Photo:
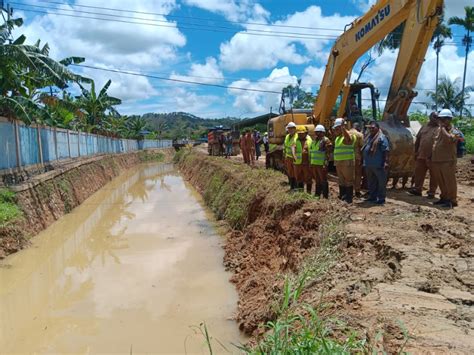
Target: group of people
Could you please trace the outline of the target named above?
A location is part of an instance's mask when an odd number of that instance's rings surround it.
[[[365,200],[382,206],[385,202],[389,167],[390,145],[388,140],[381,130],[378,122],[372,121],[366,126],[366,134],[362,134],[360,125],[355,123],[349,131],[343,118],[337,118],[327,138],[325,126],[319,125],[315,126],[315,137],[311,138],[305,126],[297,126],[291,121],[287,126],[287,133],[284,143],[285,166],[291,190],[304,190],[306,185],[306,193],[312,193],[313,180],[315,184],[315,196],[328,198],[329,194],[328,175],[329,161],[333,161],[337,172],[339,188],[339,198],[351,204],[354,196],[361,197],[362,176],[365,177],[368,192]],[[451,208],[457,206],[455,173],[456,169],[457,145],[460,136],[454,132],[451,123],[453,116],[450,110],[443,110],[438,113],[433,113],[428,124],[421,129],[416,138],[415,149],[416,166],[413,179],[414,186],[410,193],[421,196],[426,172],[430,171],[430,186],[427,197],[434,197],[438,185],[441,192],[439,201],[434,204]]]
[[[261,146],[263,143],[264,147],[265,153],[269,153],[269,146],[268,133],[265,132],[263,136],[256,129],[252,132],[249,128],[248,130],[244,131],[240,139],[240,147],[242,152],[243,158],[245,163],[252,166],[255,164],[255,160],[259,160],[261,153]]]
[[[462,134],[452,126],[452,120],[453,116],[450,110],[444,109],[438,113],[434,112],[430,115],[429,122],[421,128],[416,137],[415,146],[415,168],[413,180],[415,186],[408,192],[417,196],[422,196],[422,192],[426,173],[429,172],[430,178],[429,186],[427,194],[427,198],[434,198],[438,186],[440,190],[440,199],[434,204],[449,208],[456,207],[457,202],[456,162],[459,155],[458,149],[459,145],[459,141],[463,139]]]

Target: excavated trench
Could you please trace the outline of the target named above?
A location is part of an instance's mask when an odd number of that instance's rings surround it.
[[[193,353],[206,351],[203,333],[205,325],[214,338],[225,344],[238,343],[243,339],[232,318],[236,309],[237,295],[222,265],[223,252],[220,237],[209,215],[200,203],[200,198],[175,170],[172,165],[151,163],[129,170],[110,182],[76,208],[33,238],[31,246],[2,260],[0,266],[0,346],[2,353],[31,353],[42,352],[65,353]],[[214,349],[221,346],[213,342]]]

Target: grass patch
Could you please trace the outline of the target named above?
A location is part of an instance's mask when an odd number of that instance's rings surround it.
[[[165,158],[164,154],[159,152],[147,151],[140,151],[138,154],[139,158],[141,162],[163,162]]]
[[[16,221],[24,215],[16,203],[15,193],[10,190],[6,189],[0,189],[0,227],[4,227]]]
[[[64,212],[67,213],[71,212],[74,207],[73,206],[73,201],[71,195],[72,195],[72,191],[70,183],[66,180],[64,179],[60,179],[57,183],[64,205]]]

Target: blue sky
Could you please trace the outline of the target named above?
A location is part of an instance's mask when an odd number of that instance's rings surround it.
[[[138,1],[110,0],[106,2],[87,0],[64,1],[16,0],[11,2],[17,16],[24,17],[25,25],[14,34],[24,33],[32,43],[39,38],[50,44],[52,57],[59,59],[74,55],[87,57],[86,64],[94,67],[143,73],[166,78],[266,91],[280,92],[282,87],[294,83],[301,77],[304,89],[315,91],[323,75],[327,57],[334,38],[344,26],[365,12],[375,0],[292,1],[270,0],[162,0]],[[124,100],[119,110],[123,114],[184,111],[210,118],[227,116],[252,117],[279,108],[279,94],[199,86],[96,70],[74,68],[97,80],[98,85],[102,85],[110,78],[113,82],[109,93]],[[369,69],[362,79],[372,82],[381,89],[383,96],[388,88],[397,53],[385,52]],[[454,79],[461,76],[464,63],[462,47],[446,46],[441,55],[440,72]],[[420,89],[434,89],[434,52],[429,50],[418,83]],[[466,0],[447,0],[447,16],[463,16],[463,6],[471,4]],[[453,28],[456,36],[451,42],[460,43],[463,32]],[[426,90],[421,90],[417,100],[426,102]],[[318,37],[308,40],[294,37],[309,35]],[[474,75],[469,74],[467,84],[474,84]],[[115,21],[96,20],[89,17],[105,17]],[[471,52],[469,67],[473,67],[474,56]],[[141,22],[137,25],[117,21]],[[280,25],[308,27],[304,29]],[[425,109],[414,104],[413,109]],[[89,18],[69,17],[64,14]],[[114,9],[123,11],[106,10],[102,7]]]

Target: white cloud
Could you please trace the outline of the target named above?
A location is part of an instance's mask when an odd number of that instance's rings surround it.
[[[243,0],[239,1],[233,0],[185,0],[184,2],[188,5],[198,7],[205,10],[223,15],[227,19],[231,21],[266,21],[270,14],[255,0]]]
[[[377,1],[378,0],[352,0],[353,3],[358,7],[360,11],[364,13],[368,11]]]
[[[244,112],[250,114],[260,114],[264,112],[268,112],[272,106],[273,112],[278,111],[282,88],[290,84],[296,85],[297,77],[291,74],[287,66],[282,68],[275,68],[266,79],[264,78],[256,82],[251,82],[245,79],[239,80],[232,83],[231,86],[244,88],[248,88],[275,92],[277,93],[267,93],[237,90],[229,88],[228,93],[235,97],[233,107],[237,109],[240,112]]]
[[[224,82],[224,77],[223,73],[219,68],[216,59],[212,57],[208,57],[205,64],[192,63],[191,67],[186,76],[173,73],[169,78],[176,79],[192,81],[197,81],[210,84],[216,84]]]
[[[247,25],[245,31],[235,35],[230,41],[221,44],[220,51],[221,66],[225,69],[232,71],[247,69],[259,70],[273,68],[280,63],[299,65],[309,62],[311,58],[327,61],[327,46],[333,43],[334,39],[341,32],[315,29],[311,30],[299,28],[284,28],[280,27]],[[297,12],[288,16],[285,20],[275,22],[274,25],[314,27],[316,23],[318,28],[343,29],[344,25],[351,22],[355,17],[336,15],[324,16],[319,6],[311,6],[302,12]],[[266,31],[270,36],[258,36],[241,34],[250,31]],[[317,38],[311,39],[294,38],[310,35]],[[286,32],[286,38],[284,34],[279,36],[276,32]]]
[[[51,48],[51,56],[56,59],[60,59],[70,56],[81,56],[86,58],[86,64],[100,67],[141,71],[148,70],[153,70],[173,61],[177,56],[178,49],[186,44],[186,38],[179,30],[176,23],[168,20],[162,15],[153,16],[143,14],[107,12],[116,15],[122,15],[134,17],[137,22],[145,22],[141,18],[155,19],[163,22],[153,22],[160,26],[137,25],[125,23],[59,16],[51,14],[36,17],[34,13],[25,12],[29,19],[24,26],[16,30],[15,35],[25,34],[29,43],[34,43],[39,37],[43,43],[48,42]],[[146,98],[155,94],[154,90],[148,79],[141,77],[132,77],[121,74],[108,73],[92,70],[84,70],[86,74],[97,81],[98,87],[104,84],[109,78],[114,80],[108,92],[126,101]],[[167,14],[177,6],[174,0],[156,0],[144,2],[133,2],[121,0],[109,0],[106,7],[113,8]],[[74,13],[80,16],[105,17],[88,14]],[[58,7],[68,10],[74,9],[66,4]],[[73,8],[77,10],[95,12],[100,10]],[[79,0],[76,4],[90,4],[90,2]]]
[[[223,100],[219,97],[214,95],[201,95],[187,88],[171,86],[167,88],[158,90],[156,94],[156,102],[148,102],[144,104],[125,104],[120,107],[120,112],[127,114],[142,114],[152,112],[177,112],[181,111],[195,114],[199,113],[201,117],[206,117],[219,116],[219,113],[212,107],[217,103],[221,104]]]
[[[473,6],[472,0],[447,0],[449,1],[445,1],[445,18],[446,20],[450,18],[450,17],[457,16],[463,18],[465,17],[465,12],[464,7],[467,6]]]

